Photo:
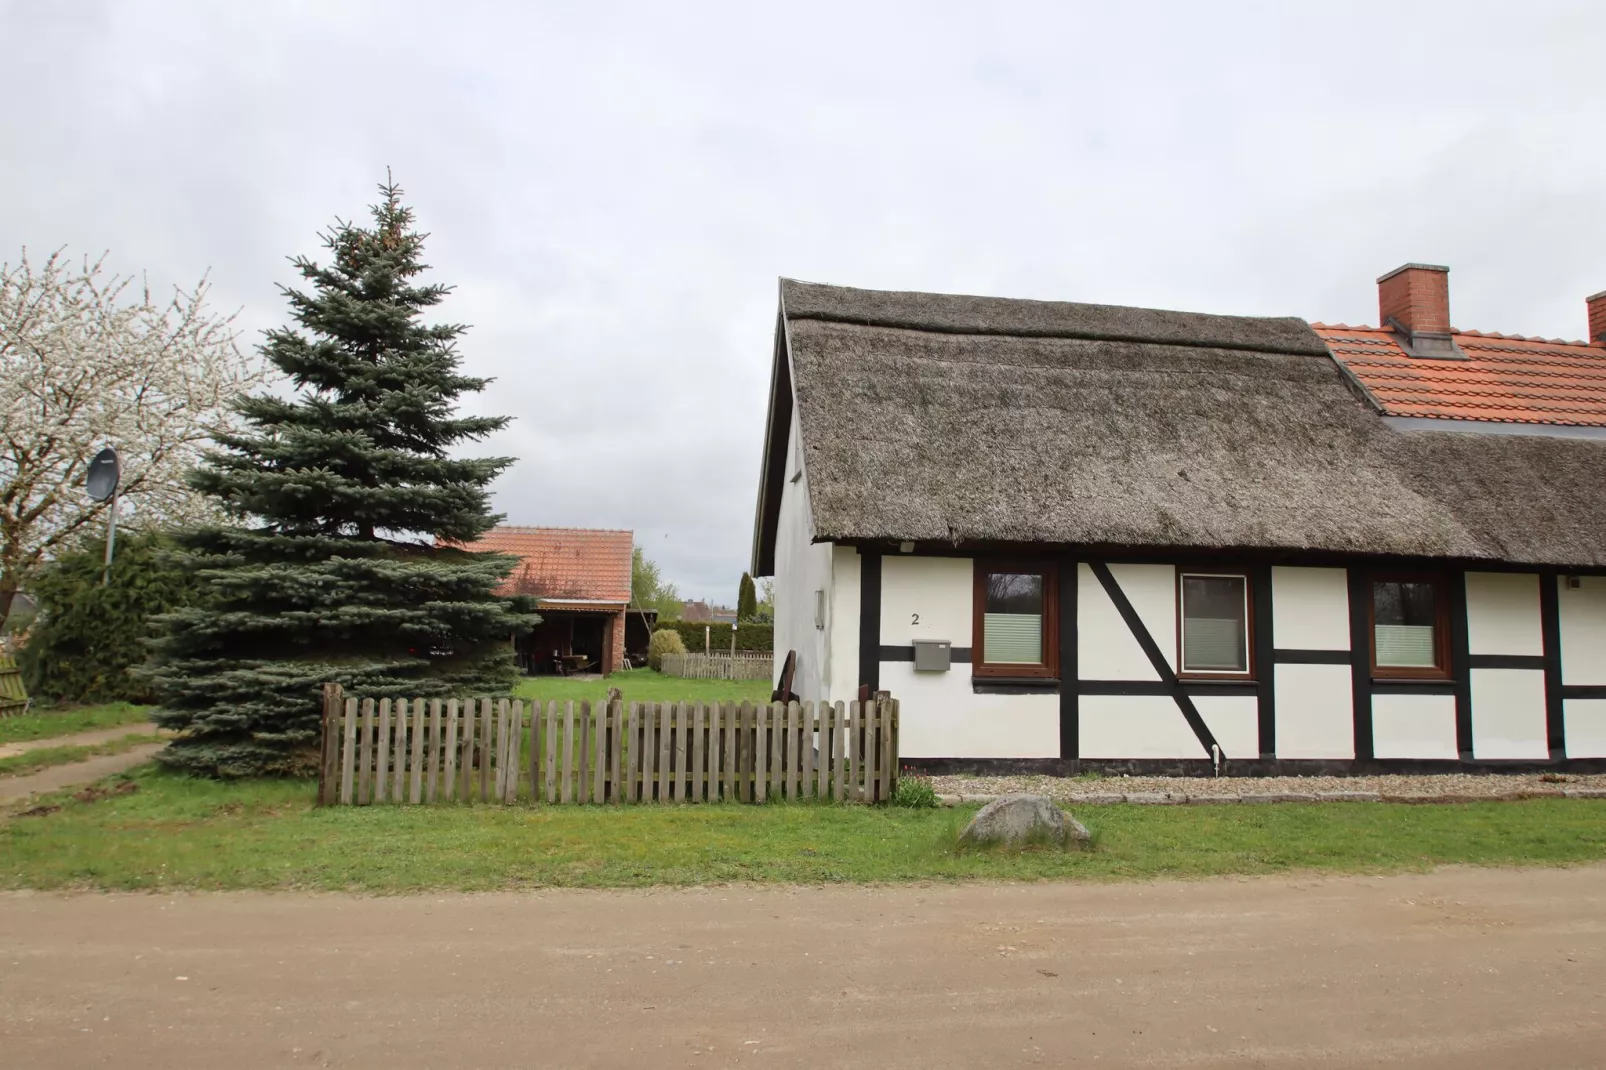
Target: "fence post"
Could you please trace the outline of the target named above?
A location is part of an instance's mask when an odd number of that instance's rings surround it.
[[[625,790],[625,801],[632,803],[640,802],[641,766],[641,719],[641,702],[632,702],[624,707],[626,758],[624,764],[626,785]]]
[[[524,704],[522,698],[511,701],[511,708],[506,716],[507,734],[504,750],[506,757],[506,778],[504,802],[510,804],[516,803],[520,778],[520,744],[522,736],[522,728]],[[504,709],[509,709],[509,700],[502,700]]]
[[[901,771],[899,752],[899,725],[900,703],[896,698],[889,698],[890,718],[890,753],[889,762],[891,781],[888,797],[889,802],[896,792],[898,781]]]
[[[438,698],[430,700],[429,713],[428,760],[427,764],[425,802],[431,804],[436,801],[442,751],[442,701]]]
[[[622,781],[623,763],[622,758],[625,736],[623,725],[623,700],[616,699],[607,704],[608,731],[607,735],[610,760],[610,778],[611,790],[608,802],[617,805],[622,802]]]
[[[536,803],[541,802],[541,699],[531,699],[530,704],[530,802]]]
[[[378,728],[375,740],[375,770],[370,803],[381,803],[386,801],[390,776],[389,759],[389,749],[391,733],[392,698],[381,698],[378,704]]]
[[[480,764],[480,802],[485,803],[490,801],[493,754],[493,742],[495,730],[495,713],[493,701],[488,697],[482,697],[480,701]]]
[[[344,805],[352,804],[354,800],[357,742],[358,700],[354,697],[349,697],[345,702],[342,736],[342,750],[340,774],[339,802]]]
[[[407,699],[399,699],[397,703],[395,719],[393,723],[393,770],[391,790],[391,801],[395,803],[405,803],[405,792],[407,717],[410,708]]]
[[[321,750],[318,774],[318,804],[323,807],[336,803],[336,793],[340,735],[340,718],[344,704],[342,684],[334,683],[325,683],[322,688]]]
[[[591,803],[596,804],[604,803],[609,759],[609,747],[608,720],[612,703],[606,700],[592,710],[595,719],[592,731],[593,767],[593,782]]]
[[[675,704],[671,702],[657,703],[657,746],[658,802],[663,803],[671,801],[672,757],[672,724],[674,716]]]
[[[812,700],[803,705],[800,745],[800,757],[802,761],[800,792],[805,797],[812,797],[816,796],[815,747],[815,732],[814,725],[816,704]]]

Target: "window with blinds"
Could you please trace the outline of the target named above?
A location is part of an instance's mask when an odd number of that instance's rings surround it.
[[[1244,575],[1183,573],[1180,577],[1180,666],[1184,673],[1249,675],[1249,649],[1248,582]]]
[[[987,676],[1052,678],[1057,670],[1054,573],[1050,568],[1034,569],[1015,563],[996,565],[978,565],[976,576],[975,656],[973,660],[973,675]]]
[[[987,598],[983,618],[983,658],[987,663],[1039,665],[1043,659],[1043,576],[1035,574],[994,572],[987,577]]]
[[[1440,583],[1435,577],[1375,579],[1372,584],[1373,671],[1380,675],[1444,675],[1444,652],[1445,604]]]

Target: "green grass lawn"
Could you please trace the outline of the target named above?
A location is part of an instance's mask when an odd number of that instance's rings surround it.
[[[0,819],[0,888],[311,888],[393,893],[433,889],[499,889],[545,886],[633,886],[746,880],[809,883],[973,879],[1135,879],[1297,871],[1384,872],[1446,864],[1570,864],[1606,859],[1606,800],[1557,800],[1449,805],[1321,804],[1080,807],[1075,812],[1096,834],[1095,849],[973,853],[955,850],[955,836],[971,810],[916,810],[823,804],[600,807],[469,806],[313,808],[311,784],[275,782],[218,784],[143,767],[132,775],[139,790],[86,804],[62,795],[47,801],[62,808],[41,816]]]
[[[768,701],[773,686],[767,681],[733,681],[690,679],[666,676],[648,669],[620,671],[606,678],[588,681],[552,676],[528,677],[522,678],[513,693],[520,697],[545,701],[586,700],[603,701],[610,687],[620,687],[625,702]]]
[[[152,733],[136,733],[101,743],[88,745],[43,747],[20,754],[0,759],[0,776],[11,776],[31,773],[55,766],[73,763],[96,757],[121,753],[157,739]]]
[[[105,705],[40,711],[0,718],[0,744],[51,738],[91,730],[129,724],[142,724],[148,721],[150,707],[123,703],[113,703]]]

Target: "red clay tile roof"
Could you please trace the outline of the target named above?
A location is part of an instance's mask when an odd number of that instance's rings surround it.
[[[516,568],[498,593],[535,595],[545,599],[626,603],[630,602],[633,532],[626,530],[497,526],[467,548],[474,550],[491,550],[521,556],[523,564]]]
[[[1468,331],[1455,331],[1454,340],[1467,360],[1424,359],[1408,356],[1391,330],[1363,326],[1329,325],[1311,324],[1336,358],[1362,382],[1383,407],[1386,415],[1481,421],[1606,426],[1606,345]]]

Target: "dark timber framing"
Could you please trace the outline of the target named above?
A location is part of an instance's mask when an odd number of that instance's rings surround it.
[[[1536,655],[1468,654],[1469,669],[1510,669],[1543,671],[1546,667],[1546,656]]]
[[[1078,661],[1078,563],[1072,559],[1059,562],[1058,593],[1059,603],[1058,628],[1060,687],[1059,698],[1060,759],[1074,760],[1079,758],[1079,687],[1080,669]]]
[[[1352,653],[1350,649],[1309,649],[1285,648],[1273,650],[1273,661],[1278,664],[1311,664],[1350,665],[1352,661]]]
[[[1272,577],[1270,565],[1257,565],[1248,570],[1253,601],[1252,618],[1254,625],[1250,638],[1253,645],[1253,662],[1257,667],[1257,710],[1258,748],[1262,760],[1274,759],[1276,750],[1275,665]]]
[[[871,696],[880,689],[880,628],[882,593],[882,553],[871,550],[860,550],[860,563],[859,679],[861,690],[866,689]]]
[[[1561,665],[1561,642],[1559,608],[1559,574],[1551,569],[1540,573],[1540,605],[1546,709],[1547,741],[1550,758],[1556,761],[1566,760],[1564,694]]]
[[[1372,722],[1371,627],[1371,575],[1364,569],[1352,568],[1347,570],[1347,582],[1349,605],[1350,642],[1349,659],[1351,668],[1354,761],[1368,762],[1374,759],[1374,742]]]
[[[914,645],[905,646],[883,645],[879,647],[879,660],[883,662],[913,662],[915,655]],[[972,659],[972,651],[971,647],[950,646],[950,664],[970,664]]]
[[[1259,696],[1259,685],[1251,681],[1232,682],[1198,681],[1183,679],[1178,681],[1084,680],[1079,683],[1078,690],[1081,695],[1172,696],[1179,694],[1190,696]]]
[[[1134,637],[1180,710],[1202,747],[1206,757],[1212,758],[1221,751],[1212,733],[1184,688],[1180,686],[1175,673],[1105,562],[1089,562],[1090,568]]]
[[[1444,585],[1448,596],[1450,678],[1454,687],[1457,754],[1463,762],[1471,762],[1474,757],[1471,693],[1468,612],[1465,571],[1451,573],[1451,580]]]

